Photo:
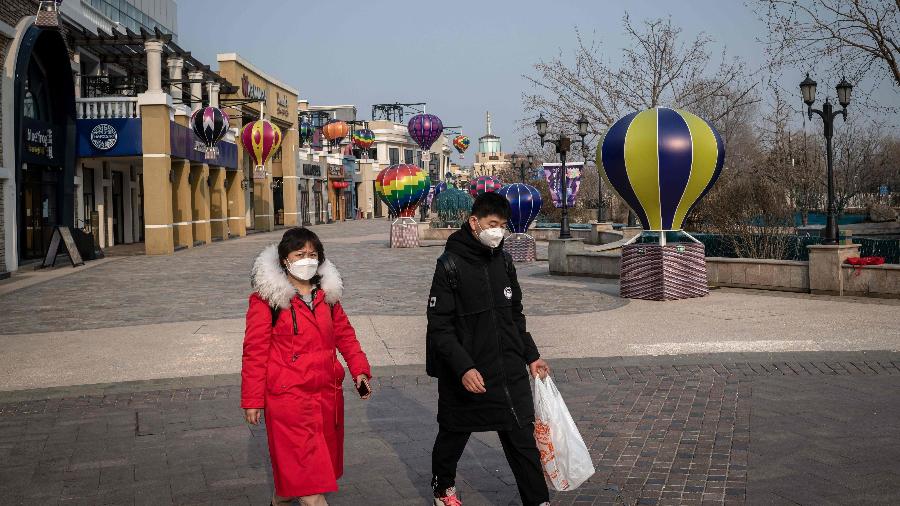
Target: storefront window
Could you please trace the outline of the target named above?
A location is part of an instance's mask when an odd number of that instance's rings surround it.
[[[409,164],[413,164],[414,162],[413,150],[411,149],[405,149],[404,152],[404,163]]]
[[[399,164],[399,148],[389,148],[389,162],[392,166],[393,165]]]

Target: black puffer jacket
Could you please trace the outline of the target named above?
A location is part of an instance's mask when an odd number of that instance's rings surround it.
[[[445,429],[471,432],[501,430],[523,427],[534,420],[533,403],[526,365],[541,357],[531,336],[527,331],[522,302],[522,294],[513,266],[509,274],[502,247],[492,249],[480,244],[467,223],[447,240],[446,251],[451,253],[458,272],[459,285],[456,291],[451,288],[448,275],[440,260],[437,265],[429,298],[427,337],[428,369],[439,381],[438,423]],[[460,379],[470,368],[476,368],[485,380],[486,394],[474,394],[465,390]]]

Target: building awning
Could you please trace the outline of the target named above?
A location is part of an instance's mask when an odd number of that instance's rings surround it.
[[[190,51],[184,50],[173,41],[171,34],[164,33],[155,27],[153,33],[141,27],[139,34],[127,29],[124,33],[116,31],[108,33],[98,28],[95,34],[84,28],[68,24],[67,28],[68,42],[72,48],[82,47],[102,63],[115,65],[123,69],[132,79],[146,90],[147,82],[147,62],[145,50],[145,42],[155,40],[162,42],[163,58],[181,58],[184,62],[182,77],[178,82],[188,84],[195,82],[188,77],[190,72],[198,71],[204,73],[200,82],[216,82],[220,84],[220,94],[236,93],[236,86],[191,55]],[[162,85],[168,85],[174,82],[162,68]],[[195,101],[202,97],[193,97]],[[190,86],[185,86],[186,91]]]

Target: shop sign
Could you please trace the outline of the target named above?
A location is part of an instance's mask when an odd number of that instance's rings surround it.
[[[91,144],[97,149],[103,151],[107,151],[113,148],[116,144],[118,140],[118,133],[114,126],[108,123],[101,123],[93,127],[89,135]]]
[[[138,156],[142,154],[142,129],[141,118],[108,118],[106,119],[80,119],[76,121],[77,139],[76,157],[101,157]]]
[[[23,119],[23,160],[30,163],[53,164],[57,164],[61,163],[61,154],[59,148],[59,144],[61,140],[60,129],[56,126],[50,123],[29,119]]]
[[[250,82],[247,74],[243,74],[241,81],[241,88],[243,96],[247,98],[265,101],[266,99],[266,92],[264,88]]]
[[[276,92],[276,114],[287,118],[289,114],[288,103],[289,105],[287,96]]]
[[[322,174],[320,165],[314,164],[310,164],[304,163],[302,166],[302,171],[303,175],[317,177],[321,177]]]
[[[343,165],[328,165],[328,174],[329,178],[344,178],[344,169]]]

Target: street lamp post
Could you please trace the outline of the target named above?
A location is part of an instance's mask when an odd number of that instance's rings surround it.
[[[521,182],[524,183],[526,182],[525,169],[533,167],[534,158],[532,154],[528,154],[524,162],[520,159],[515,162],[518,169],[519,169]]]
[[[562,206],[562,216],[559,239],[571,239],[569,224],[567,198],[566,163],[566,156],[573,143],[579,143],[584,146],[586,134],[588,133],[589,123],[582,113],[576,123],[580,140],[573,141],[564,134],[561,134],[557,140],[545,139],[548,129],[548,122],[541,114],[535,122],[535,126],[541,141],[542,147],[547,141],[555,145],[557,154],[559,154],[561,163],[560,174],[560,186]]]
[[[815,109],[812,106],[815,101],[817,83],[807,74],[805,79],[800,83],[800,87],[804,102],[808,108],[807,114],[811,121],[814,112],[822,118],[824,126],[824,135],[826,139],[827,181],[827,218],[823,243],[832,245],[838,243],[839,235],[835,205],[833,175],[833,152],[832,143],[834,119],[840,114],[846,122],[848,107],[853,86],[843,78],[836,88],[839,103],[843,108],[837,111],[833,111],[833,106],[827,96],[821,110]]]

